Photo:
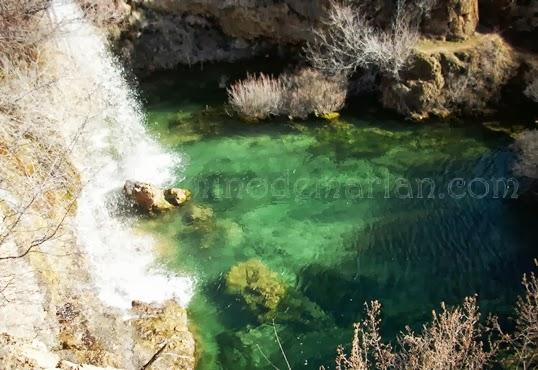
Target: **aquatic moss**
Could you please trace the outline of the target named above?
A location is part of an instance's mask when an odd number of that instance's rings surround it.
[[[228,293],[241,296],[249,308],[262,320],[271,315],[275,311],[286,292],[286,287],[277,274],[269,269],[260,260],[252,259],[233,266],[226,276],[226,286]]]

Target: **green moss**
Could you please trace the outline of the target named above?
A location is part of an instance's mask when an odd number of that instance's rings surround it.
[[[238,295],[242,297],[249,308],[262,320],[273,315],[281,300],[286,293],[286,287],[277,274],[269,269],[261,262],[255,259],[252,259],[233,266],[226,276],[226,286],[228,293]]]

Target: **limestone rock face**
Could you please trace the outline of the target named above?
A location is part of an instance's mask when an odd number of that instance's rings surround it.
[[[416,48],[407,68],[401,72],[399,80],[385,79],[382,83],[382,102],[384,106],[416,120],[422,120],[433,116],[446,117],[452,115],[482,115],[489,112],[490,104],[498,100],[504,86],[517,74],[520,64],[518,57],[500,36],[493,35],[480,35],[463,42],[426,42]]]
[[[155,355],[154,360],[149,368],[166,370],[171,369],[195,369],[195,340],[188,328],[187,314],[185,309],[172,300],[166,302],[163,306],[159,307],[139,302],[133,302],[132,306],[133,312],[139,316],[131,320],[131,324],[135,330],[134,351],[140,359],[140,363],[147,364]]]
[[[192,194],[189,190],[174,188],[164,190],[151,184],[127,180],[125,184],[123,190],[126,197],[133,202],[134,205],[142,210],[142,211],[150,213],[158,213],[167,211],[177,206],[181,206],[191,198]]]
[[[441,0],[437,6],[432,10],[430,15],[424,18],[422,26],[423,32],[427,35],[449,40],[463,40],[474,34],[479,21],[478,0]]]
[[[281,1],[247,0],[232,1],[227,0],[153,0],[144,4],[149,8],[164,12],[172,12],[176,14],[194,14],[208,18],[215,19],[222,30],[227,35],[248,40],[264,37],[281,42],[296,42],[306,38],[311,25],[310,21],[318,18],[321,14],[323,0],[287,0]]]

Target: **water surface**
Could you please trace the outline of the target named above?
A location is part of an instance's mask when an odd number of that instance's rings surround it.
[[[188,310],[201,345],[199,369],[254,369],[287,368],[274,336],[276,330],[292,368],[332,367],[336,345],[349,342],[352,322],[362,319],[364,302],[377,298],[383,305],[383,331],[389,340],[407,324],[418,328],[442,301],[456,305],[466,296],[477,294],[483,310],[509,316],[522,273],[530,269],[532,258],[532,231],[538,224],[513,201],[493,192],[494,179],[509,177],[513,158],[507,138],[472,124],[427,123],[418,125],[381,114],[366,106],[344,114],[338,122],[276,120],[251,126],[227,115],[223,104],[226,92],[218,86],[225,78],[222,65],[210,68],[154,76],[143,85],[147,98],[148,121],[151,129],[167,147],[185,156],[184,166],[178,169],[179,186],[194,189],[193,204],[212,210],[214,217],[204,224],[191,223],[185,210],[141,223],[171,244],[171,248],[163,259],[171,268],[197,277],[197,292]],[[271,318],[259,318],[240,298],[226,293],[225,276],[232,266],[256,258],[277,274],[289,294]],[[456,197],[447,195],[447,185],[454,181],[470,182],[477,178],[470,190],[482,196],[486,181],[491,187],[487,196],[472,197],[467,188],[455,187]],[[421,194],[416,180],[426,181]]]

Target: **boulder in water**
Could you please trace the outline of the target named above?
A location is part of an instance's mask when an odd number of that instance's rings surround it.
[[[173,188],[164,190],[148,183],[133,181],[126,181],[123,190],[126,197],[137,207],[143,211],[150,213],[160,213],[182,205],[190,199],[192,193],[188,190]]]
[[[192,196],[192,192],[189,190],[177,188],[169,188],[164,191],[164,196],[166,200],[166,201],[175,206],[181,206],[187,202]]]

